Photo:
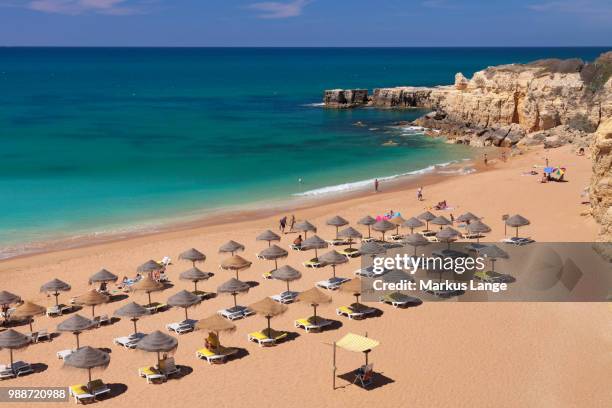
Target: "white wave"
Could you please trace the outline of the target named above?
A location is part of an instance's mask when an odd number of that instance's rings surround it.
[[[319,103],[312,103],[304,104],[301,106],[310,107],[321,107],[325,106],[325,103],[321,102],[317,102]]]
[[[373,184],[376,178],[371,178],[373,179],[362,180],[354,182],[345,183],[337,185],[327,186],[299,193],[292,194],[293,196],[304,197],[313,197],[354,191],[372,187]],[[377,178],[380,182],[393,180],[403,177],[427,174],[457,163],[457,161],[452,161],[428,166],[424,168],[394,175]]]

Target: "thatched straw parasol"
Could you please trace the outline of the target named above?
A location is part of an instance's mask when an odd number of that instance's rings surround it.
[[[204,262],[206,259],[206,255],[194,248],[190,248],[184,252],[179,255],[179,259],[186,260],[192,262],[192,266],[195,267],[195,263],[198,262]]]
[[[440,226],[440,231],[444,226],[451,225],[452,225],[452,222],[445,217],[443,216],[438,216],[436,217],[430,221],[432,224]]]
[[[217,290],[218,293],[224,293],[232,295],[234,299],[234,307],[238,306],[237,305],[236,296],[240,293],[245,293],[249,291],[250,287],[248,283],[239,280],[234,278],[230,279],[218,287]]]
[[[354,278],[342,284],[339,289],[342,292],[349,293],[356,297],[356,302],[359,303],[359,296],[361,295],[363,288],[363,283],[361,278]]]
[[[268,336],[271,331],[270,321],[272,317],[278,316],[288,310],[287,306],[274,301],[270,297],[265,297],[265,298],[257,302],[250,305],[249,308],[253,310],[254,312],[263,316],[267,319],[267,332]]]
[[[308,232],[312,232],[316,233],[317,232],[317,228],[307,220],[302,221],[298,222],[294,225],[294,230],[303,232],[304,234],[305,239],[307,238],[307,234]]]
[[[344,264],[348,262],[348,258],[334,250],[332,250],[324,254],[319,257],[319,261],[326,265],[331,265],[333,270],[333,277],[336,277],[336,273],[335,269],[336,265]]]
[[[494,268],[496,259],[508,259],[509,257],[508,253],[504,251],[495,245],[489,245],[478,250],[479,255],[484,256],[490,259],[491,263],[491,272],[495,272]]]
[[[109,296],[103,294],[94,289],[92,289],[84,294],[75,298],[74,301],[75,304],[83,306],[92,306],[92,317],[96,316],[95,315],[95,306],[105,303],[109,301]]]
[[[145,336],[135,344],[137,349],[149,352],[157,352],[158,367],[161,359],[159,354],[162,352],[166,353],[169,352],[173,352],[178,346],[178,340],[174,337],[157,330]]]
[[[89,284],[98,283],[102,283],[115,282],[118,280],[118,276],[105,269],[102,269],[96,273],[89,278]]]
[[[236,325],[226,319],[222,318],[219,314],[215,314],[200,320],[195,324],[195,330],[205,330],[210,332],[214,332],[218,340],[219,338],[219,332],[232,332],[236,330]],[[216,352],[216,349],[211,351]]]
[[[315,251],[315,259],[319,258],[318,257],[318,249],[323,249],[328,247],[328,243],[316,235],[313,235],[312,237],[305,239],[302,243],[302,248],[308,250],[314,249]]]
[[[371,238],[371,226],[375,224],[377,220],[369,215],[367,215],[358,221],[357,220],[357,224],[362,225],[366,225],[368,228],[368,238]]]
[[[148,310],[142,306],[134,302],[131,302],[116,310],[114,314],[116,316],[124,317],[128,317],[133,322],[134,328],[134,334],[137,334],[137,322],[140,317],[150,314]]]
[[[479,217],[470,212],[467,212],[463,214],[456,218],[457,221],[462,222],[470,222],[474,221],[479,220]]]
[[[518,214],[516,214],[506,219],[505,224],[511,227],[515,227],[516,229],[516,236],[518,239],[518,235],[519,227],[525,226],[530,224],[530,221]]]
[[[33,332],[33,317],[35,316],[44,315],[46,311],[46,308],[29,301],[25,301],[25,302],[18,306],[16,308],[10,315],[10,319],[23,319],[27,318],[29,321],[30,331]]]
[[[422,221],[415,217],[411,217],[402,224],[403,227],[411,229],[410,230],[410,234],[413,234],[415,228],[419,228],[425,225]]]
[[[479,243],[480,235],[481,234],[491,232],[491,228],[480,220],[476,220],[468,224],[466,228],[469,233],[473,234],[477,234],[477,243]]]
[[[388,221],[396,226],[396,234],[399,234],[399,227],[403,224],[404,224],[406,220],[400,215],[397,215],[388,220]]]
[[[339,227],[344,226],[349,224],[349,222],[345,219],[340,216],[337,215],[326,221],[326,224],[332,226],[336,227],[336,238],[338,238],[338,231]]]
[[[238,272],[247,269],[252,265],[252,262],[248,261],[240,256],[238,255],[234,255],[226,259],[221,263],[220,267],[225,270],[231,270],[235,271],[236,275],[236,279],[240,278],[239,277]]]
[[[8,317],[8,310],[10,307],[10,305],[19,303],[22,299],[20,297],[10,292],[6,291],[0,291],[0,304],[4,317],[4,324],[6,324]]]
[[[352,227],[348,227],[338,232],[338,237],[347,238],[349,239],[349,248],[352,248],[352,244],[354,239],[360,239],[362,238],[362,234],[358,231]]]
[[[88,370],[88,383],[92,382],[91,370],[94,368],[106,368],[110,362],[110,355],[107,353],[99,349],[86,346],[77,350],[64,358],[64,365]]]
[[[448,245],[449,250],[450,248],[450,243],[456,241],[460,235],[459,231],[447,226],[436,233],[436,238],[441,242],[446,242]]]
[[[233,256],[236,252],[245,250],[245,246],[235,241],[231,240],[219,247],[219,253],[229,253]]]
[[[0,348],[5,348],[9,349],[10,359],[10,368],[14,376],[16,376],[13,366],[14,362],[13,355],[13,350],[17,349],[21,349],[27,347],[30,343],[30,338],[27,336],[12,329],[9,329],[5,331],[0,333]]]
[[[80,315],[76,314],[57,325],[57,331],[68,332],[72,332],[76,337],[76,348],[79,349],[79,336],[82,331],[90,329],[95,326],[95,322]]]
[[[201,301],[200,297],[186,290],[183,290],[168,298],[167,302],[170,306],[184,308],[185,314],[185,320],[189,319],[188,318],[188,308],[198,305]]]
[[[59,305],[58,298],[60,292],[65,292],[70,291],[71,287],[69,284],[62,281],[56,278],[41,286],[40,292],[45,293],[52,293],[55,298],[55,303],[57,307]]]
[[[384,243],[385,239],[385,233],[396,228],[396,225],[392,224],[392,223],[385,219],[381,219],[381,220],[372,225],[372,229],[374,230],[382,233],[382,240]]]
[[[404,238],[403,242],[406,244],[414,247],[414,257],[418,256],[417,255],[417,247],[424,246],[428,245],[430,242],[422,235],[418,233],[414,233]]]
[[[429,227],[428,226],[430,221],[431,221],[436,218],[436,216],[430,212],[428,211],[425,212],[417,216],[418,219],[426,222],[426,231],[429,231]]]
[[[145,276],[137,282],[131,286],[131,290],[136,291],[142,291],[148,294],[148,305],[152,305],[151,296],[151,292],[160,291],[166,287],[162,283],[154,280],[150,276]]]
[[[323,292],[319,288],[314,287],[306,291],[302,292],[297,296],[297,300],[311,305],[313,308],[313,316],[316,321],[317,315],[317,306],[324,304],[330,303],[332,300],[331,296]]]
[[[281,280],[286,282],[287,287],[287,291],[289,291],[289,282],[299,280],[302,276],[301,272],[292,267],[288,265],[285,265],[273,271],[271,275],[273,279]]]
[[[261,251],[258,255],[259,258],[267,260],[273,260],[275,265],[274,270],[278,269],[278,259],[284,258],[288,256],[288,252],[282,248],[276,245],[273,245]]]
[[[208,272],[204,272],[200,270],[195,266],[190,269],[184,272],[179,275],[179,279],[194,282],[194,291],[196,292],[198,291],[197,286],[198,282],[209,279],[213,275]]]
[[[149,274],[153,272],[162,271],[164,268],[164,266],[157,262],[153,260],[149,260],[137,268],[137,272],[142,273],[149,273]]]
[[[256,237],[257,242],[258,241],[267,241],[269,246],[270,246],[272,241],[280,241],[281,237],[275,233],[270,230],[267,230],[262,233]]]
[[[381,245],[376,242],[365,242],[367,243],[362,243],[361,247],[359,248],[359,252],[363,255],[370,255],[374,256],[378,255],[385,254],[387,250],[384,246]]]

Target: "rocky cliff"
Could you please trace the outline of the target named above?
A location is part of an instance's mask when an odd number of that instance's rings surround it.
[[[593,215],[597,222],[601,224],[600,240],[604,242],[612,242],[612,117],[601,123],[595,135],[591,149],[591,154],[593,161],[593,173],[589,196],[591,202]]]

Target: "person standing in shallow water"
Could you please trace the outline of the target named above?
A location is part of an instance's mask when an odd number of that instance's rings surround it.
[[[379,190],[379,183],[378,179],[375,179],[374,184],[374,188],[375,192],[378,192]]]

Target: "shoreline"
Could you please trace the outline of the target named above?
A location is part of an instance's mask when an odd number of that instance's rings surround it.
[[[0,246],[0,264],[5,261],[50,253],[118,242],[144,237],[156,236],[163,234],[188,231],[206,227],[224,225],[252,220],[259,220],[288,212],[295,212],[373,195],[370,187],[365,187],[366,182],[373,182],[373,179],[345,183],[349,185],[365,185],[354,189],[326,192],[319,194],[306,194],[310,192],[321,191],[342,185],[319,187],[283,198],[265,202],[260,200],[245,204],[223,208],[205,209],[187,214],[161,218],[156,221],[143,222],[146,226],[119,226],[109,231],[59,234],[62,238],[50,238],[37,241]],[[477,163],[471,158],[445,163],[434,164],[422,169],[380,178],[381,193],[389,193],[417,187],[422,184],[433,185],[450,178],[468,176],[473,173],[494,170],[493,166],[487,167]],[[480,149],[494,157],[496,149]],[[465,173],[466,168],[471,171]]]

